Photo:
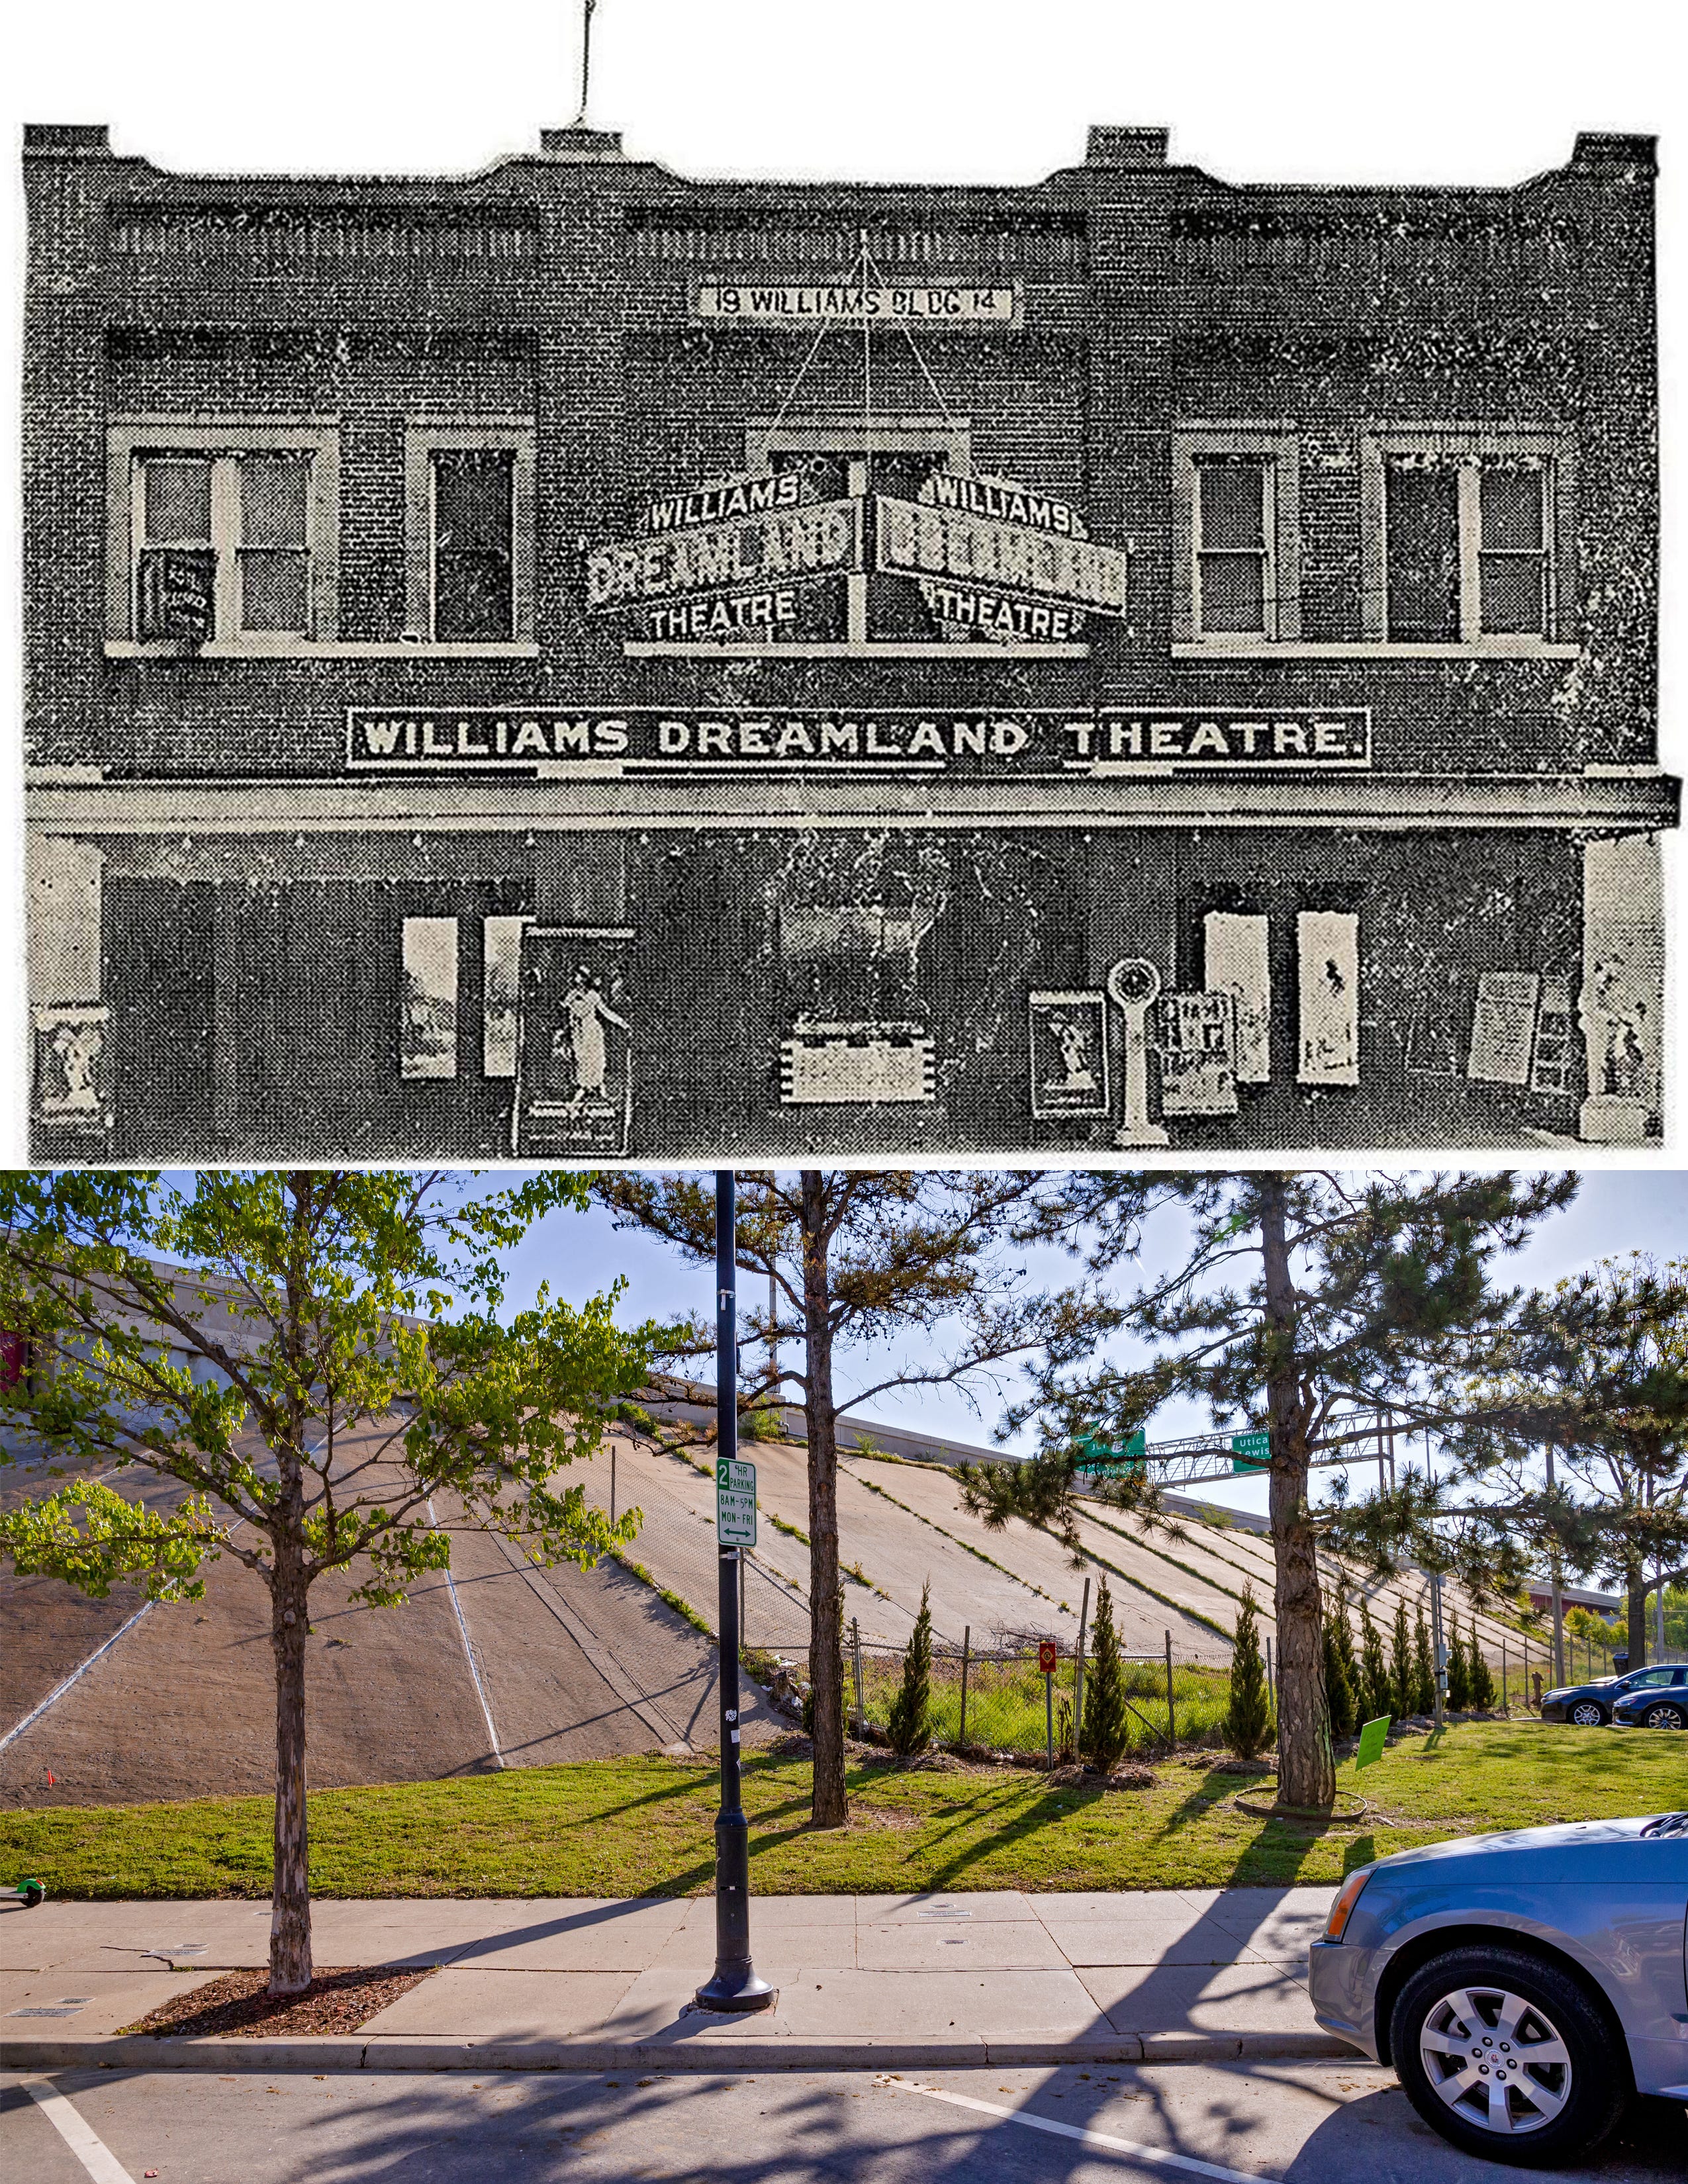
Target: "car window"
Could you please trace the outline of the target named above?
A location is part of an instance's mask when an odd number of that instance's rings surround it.
[[[1668,1685],[1679,1680],[1679,1670],[1672,1666],[1647,1670],[1639,1674],[1634,1680],[1634,1688],[1650,1688]]]

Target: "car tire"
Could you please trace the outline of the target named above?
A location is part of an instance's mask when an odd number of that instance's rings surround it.
[[[1466,1946],[1432,1958],[1410,1975],[1395,2002],[1390,2024],[1390,2056],[1403,2088],[1420,2116],[1447,2142],[1473,2156],[1520,2166],[1548,2167],[1585,2155],[1610,2135],[1623,2117],[1633,2086],[1627,2053],[1582,1985],[1568,1972],[1524,1953],[1496,1947]],[[1501,2025],[1523,2038],[1507,2039]]]
[[[1567,1719],[1573,1724],[1584,1726],[1603,1725],[1608,1719],[1606,1711],[1597,1702],[1584,1701],[1577,1703],[1568,1710]]]
[[[1642,1725],[1655,1729],[1681,1730],[1688,1727],[1688,1718],[1679,1705],[1665,1702],[1648,1707],[1642,1717]]]

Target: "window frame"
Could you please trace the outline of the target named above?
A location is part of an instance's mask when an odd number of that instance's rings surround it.
[[[1576,534],[1574,453],[1569,434],[1556,428],[1474,425],[1372,427],[1360,435],[1360,471],[1362,633],[1367,643],[1404,655],[1564,657],[1580,649],[1567,635],[1575,611],[1571,582]],[[1391,638],[1389,631],[1386,471],[1390,460],[1404,455],[1457,466],[1459,572],[1459,636],[1444,642]],[[1485,632],[1481,627],[1481,471],[1485,457],[1552,465],[1543,495],[1545,612],[1542,632]]]
[[[310,655],[333,643],[338,633],[340,464],[338,421],[324,417],[247,419],[150,415],[115,419],[107,431],[107,644],[126,653],[159,656],[267,657]],[[145,541],[144,476],[148,459],[206,460],[210,465],[210,547],[216,555],[214,635],[203,644],[176,638],[142,638],[138,632],[137,601],[140,554]],[[241,543],[238,461],[248,454],[303,455],[309,462],[305,507],[308,627],[304,632],[245,631],[239,627]]]
[[[1183,424],[1173,434],[1173,637],[1178,645],[1206,653],[1251,653],[1301,638],[1300,435],[1293,427],[1280,422],[1220,422]],[[1259,460],[1266,471],[1263,517],[1265,629],[1259,632],[1207,632],[1201,625],[1200,469],[1205,458]]]
[[[532,417],[458,418],[424,418],[407,422],[404,433],[405,648],[451,656],[504,656],[532,653],[535,647],[535,532],[537,432]],[[510,637],[500,640],[436,638],[434,456],[460,452],[510,454],[512,458],[510,571],[511,596]]]

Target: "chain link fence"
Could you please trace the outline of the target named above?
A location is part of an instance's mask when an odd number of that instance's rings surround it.
[[[1060,1648],[1048,1675],[1040,1665],[1039,1634],[995,1633],[983,1644],[933,1645],[928,1712],[932,1747],[966,1757],[1039,1766],[1071,1761],[1076,1757],[1075,1702],[1082,1708],[1080,1664],[1069,1647]],[[1229,1691],[1226,1669],[1173,1661],[1163,1652],[1122,1656],[1123,1679],[1127,1702],[1128,1756],[1147,1759],[1179,1745],[1210,1748],[1218,1745]],[[847,1731],[859,1741],[885,1743],[891,1707],[902,1685],[904,1648],[846,1630],[842,1646]],[[794,1709],[801,1708],[811,1682],[806,1636],[794,1645],[759,1645],[746,1652],[749,1673]]]

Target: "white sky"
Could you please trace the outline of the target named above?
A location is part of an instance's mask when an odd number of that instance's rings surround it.
[[[1564,160],[1578,129],[1659,132],[1665,137],[1661,192],[1666,464],[1664,763],[1681,772],[1688,752],[1673,700],[1687,564],[1670,483],[1680,472],[1688,239],[1688,161],[1677,156],[1688,71],[1669,62],[1682,20],[1674,0],[1635,0],[1604,11],[1563,0],[1418,0],[1410,8],[1361,8],[1332,0],[1208,0],[1200,8],[1122,4],[1122,0],[602,0],[596,20],[593,121],[622,131],[628,153],[689,175],[1028,181],[1081,159],[1089,123],[1170,125],[1174,155],[1230,179],[1512,182]],[[118,148],[177,170],[436,173],[471,170],[536,144],[539,128],[572,119],[577,84],[579,0],[484,0],[471,11],[424,0],[295,0],[285,9],[229,7],[165,16],[122,0],[19,10],[1,87],[13,147],[22,121],[109,121]],[[20,918],[22,820],[9,757],[0,777],[0,1037],[14,1058],[26,1048]],[[17,662],[16,430],[7,431],[0,478],[0,655]],[[18,357],[24,220],[15,164],[5,181],[11,279],[0,284],[0,348]],[[21,1062],[0,1071],[0,1155],[25,1158]],[[1674,1082],[1688,1082],[1688,1017],[1676,1011]],[[1674,896],[1683,896],[1680,834],[1666,845]]]

